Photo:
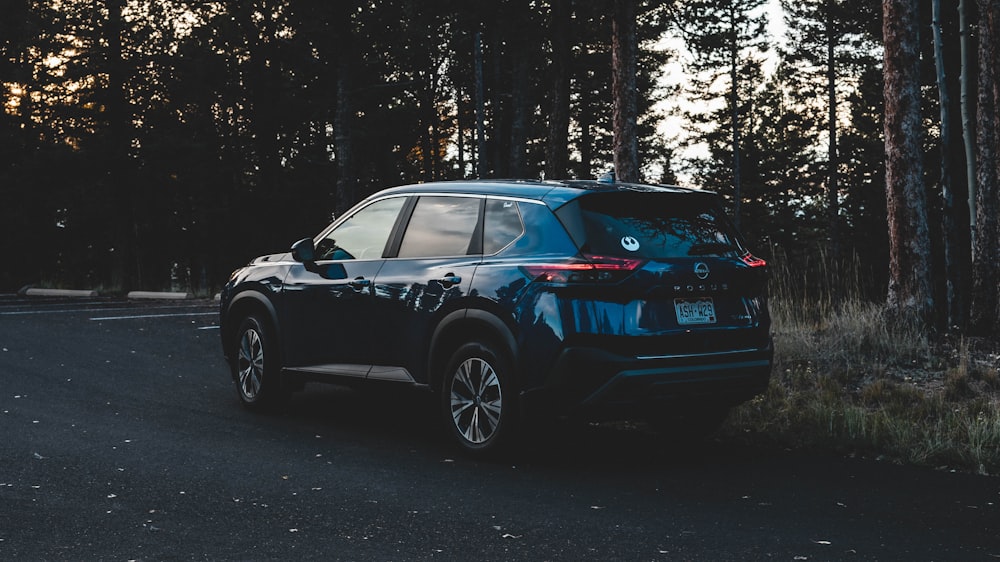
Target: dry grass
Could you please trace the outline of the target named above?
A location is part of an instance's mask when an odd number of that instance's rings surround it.
[[[989,474],[1000,474],[1000,353],[995,342],[931,338],[915,323],[894,321],[886,315],[880,303],[867,302],[848,284],[807,295],[783,278],[779,266],[772,289],[771,307],[776,351],[772,383],[766,394],[734,410],[723,432],[759,442],[764,440],[783,447],[821,449],[888,459],[901,462]]]

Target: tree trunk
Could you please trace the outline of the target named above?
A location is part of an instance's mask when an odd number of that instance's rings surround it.
[[[612,67],[614,162],[616,174],[619,181],[628,182],[639,182],[636,79],[638,49],[636,11],[637,0],[615,0],[612,30]]]
[[[490,136],[491,172],[493,177],[509,177],[509,120],[510,116],[508,110],[509,104],[504,101],[509,98],[509,92],[501,91],[501,85],[509,85],[509,80],[505,79],[503,54],[506,41],[503,36],[510,26],[503,17],[507,13],[499,12],[493,23],[487,36],[489,40],[490,67],[492,79],[489,91],[490,109]],[[505,98],[504,93],[508,94]]]
[[[834,0],[827,0],[826,5],[827,81],[828,113],[828,171],[827,204],[828,235],[830,243],[830,250],[834,263],[839,263],[840,257],[839,206],[838,168],[839,164],[838,151],[836,77],[836,70],[835,47],[837,35],[835,27],[834,10]]]
[[[485,135],[485,108],[483,74],[483,61],[481,32],[477,31],[474,35],[474,71],[476,114],[477,166],[477,178],[488,178],[488,171]]]
[[[551,82],[551,109],[548,125],[548,137],[545,156],[545,178],[550,179],[566,178],[569,158],[568,151],[568,137],[570,102],[569,51],[569,31],[570,17],[569,0],[553,0],[552,7],[551,40],[552,47]]]
[[[951,115],[951,100],[945,70],[941,16],[941,0],[932,0],[934,53],[937,82],[939,94],[939,103],[941,127],[940,141],[941,163],[941,183],[943,202],[943,216],[946,298],[947,328],[964,326],[963,310],[962,277],[961,255],[962,251],[961,240],[958,229],[965,227],[958,224],[954,182],[952,170],[952,156],[955,144]]]
[[[463,87],[459,86],[455,89],[456,97],[456,109],[457,151],[458,179],[466,179],[466,165],[465,146],[464,123],[463,119],[465,108]]]
[[[442,178],[442,168],[440,144],[441,144],[441,136],[440,129],[441,117],[438,112],[436,92],[438,91],[438,83],[439,77],[435,68],[431,68],[428,73],[431,82],[431,86],[429,90],[430,106],[427,112],[428,118],[430,121],[430,136],[432,144],[431,162],[432,166],[431,170],[432,178],[436,181]]]
[[[580,160],[575,174],[578,179],[594,178],[593,161],[594,146],[593,119],[594,113],[591,108],[592,98],[589,87],[585,85],[580,90],[580,97],[578,119],[580,138],[577,146],[580,154]]]
[[[354,101],[355,89],[353,68],[355,53],[353,47],[355,39],[352,27],[350,9],[345,5],[337,4],[336,29],[338,46],[335,57],[336,67],[336,102],[334,114],[334,144],[337,169],[336,198],[335,211],[338,217],[356,203],[357,195],[358,176],[354,160]]]
[[[973,53],[971,42],[969,26],[969,9],[968,0],[959,0],[959,21],[961,60],[961,74],[960,78],[961,88],[961,106],[963,133],[966,161],[966,177],[968,193],[969,221],[969,230],[970,236],[974,236],[976,215],[975,206],[976,182],[976,159],[975,128],[972,115],[975,111],[970,92],[972,88],[970,73],[975,70],[974,63],[972,59]]]
[[[437,110],[436,99],[437,81],[436,66],[433,57],[428,56],[426,71],[420,85],[422,91],[419,109],[423,123],[421,127],[421,151],[423,155],[423,171],[424,181],[435,181],[439,179],[439,149],[438,122],[439,116]]]
[[[355,203],[357,181],[353,164],[353,136],[351,132],[351,118],[353,109],[352,94],[351,63],[348,56],[344,54],[337,54],[337,99],[334,120],[335,149],[338,175],[337,180],[336,212],[338,216],[347,210]]]
[[[736,25],[736,8],[734,4],[730,4],[730,20],[732,24],[730,42],[730,111],[732,142],[733,176],[734,222],[737,228],[740,228],[742,211],[742,185],[739,114],[738,70],[739,58],[738,31]]]
[[[519,55],[514,57],[513,66],[511,136],[510,145],[510,167],[509,171],[510,177],[521,178],[526,177],[527,127],[529,96],[529,78],[528,73],[529,57],[526,49],[522,44],[519,49]]]
[[[886,194],[890,249],[890,261],[887,306],[890,312],[901,318],[915,318],[929,323],[933,309],[933,302],[927,203],[923,182],[923,166],[922,162],[918,32],[919,20],[917,0],[883,0],[884,80],[886,171]]]
[[[144,284],[141,252],[138,247],[139,228],[136,222],[137,214],[135,209],[137,198],[129,157],[131,141],[131,126],[132,118],[126,91],[126,66],[123,50],[122,38],[125,22],[124,12],[126,0],[107,0],[106,5],[108,16],[104,33],[107,57],[107,122],[109,134],[108,159],[106,178],[114,207],[112,212],[111,223],[113,227],[113,263],[115,280],[123,289],[142,288]]]
[[[1000,210],[998,200],[998,165],[997,159],[998,129],[998,98],[1000,91],[996,69],[1000,61],[998,54],[998,26],[1000,22],[1000,0],[979,0],[979,49],[978,113],[977,124],[978,151],[975,243],[973,249],[972,305],[970,312],[970,332],[976,335],[991,335],[1000,330],[1000,282],[1000,266],[997,261],[1000,254],[1000,225],[997,215]]]

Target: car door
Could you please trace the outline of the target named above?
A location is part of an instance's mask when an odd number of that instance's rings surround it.
[[[407,197],[399,196],[375,201],[356,211],[320,236],[316,244],[315,261],[292,265],[283,286],[281,328],[285,345],[285,366],[300,371],[344,377],[365,378],[373,360],[373,281],[384,263],[383,254]]]
[[[399,380],[415,374],[417,378],[423,379],[422,368],[426,361],[429,333],[436,318],[447,311],[454,301],[467,296],[477,264],[481,261],[483,197],[449,195],[425,195],[418,198],[396,249],[389,251],[392,255],[377,274],[375,282],[377,355],[376,366],[368,377]]]

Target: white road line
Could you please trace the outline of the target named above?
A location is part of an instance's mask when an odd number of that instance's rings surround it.
[[[0,311],[0,316],[31,315],[54,314],[68,314],[90,312],[136,310],[136,307],[100,307],[98,308],[86,308],[46,310],[28,310],[6,311]],[[144,310],[156,309],[201,308],[205,308],[202,306],[190,306],[186,307],[180,306],[166,306],[162,307],[143,307]],[[217,311],[212,314],[218,314]]]
[[[92,312],[108,310],[129,310],[126,308],[113,309],[99,308],[82,308],[80,309],[50,310],[32,310],[10,311],[6,311],[0,312],[0,316],[29,315],[52,314],[61,314],[85,312]]]
[[[202,313],[187,313],[165,314],[138,315],[124,316],[98,317],[90,318],[91,321],[99,321],[122,320],[137,319],[158,318],[179,317],[202,316],[214,316],[218,315],[218,312],[204,312]]]

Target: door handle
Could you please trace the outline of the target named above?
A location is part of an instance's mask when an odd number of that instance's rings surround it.
[[[442,278],[435,280],[440,283],[447,288],[448,287],[461,283],[461,277],[450,274]]]
[[[351,286],[358,289],[362,289],[371,285],[371,281],[362,277],[358,277],[348,283],[351,285]]]

